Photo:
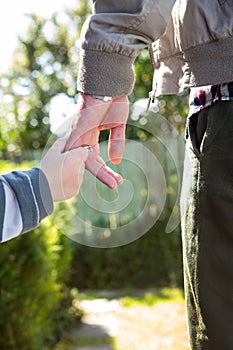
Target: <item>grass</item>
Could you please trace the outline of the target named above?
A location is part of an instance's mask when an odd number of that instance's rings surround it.
[[[153,306],[158,303],[165,303],[169,301],[172,302],[183,301],[183,293],[180,289],[170,288],[160,288],[162,289],[147,291],[134,291],[123,297],[120,297],[119,300],[122,306],[127,307],[131,307],[135,305],[149,306]]]
[[[85,347],[86,346],[95,346],[102,347],[100,346],[110,345],[114,347],[115,347],[115,340],[113,337],[107,336],[102,338],[98,338],[83,336],[82,336],[78,338],[73,342],[73,346]]]
[[[78,291],[77,289],[73,289],[71,293],[74,298],[80,301],[83,300],[92,300],[100,298],[109,299],[109,300],[114,299],[118,299],[125,306],[130,306],[134,304],[150,305],[154,305],[158,302],[175,301],[180,301],[184,299],[183,292],[180,288],[151,288],[149,289],[124,289],[112,291],[106,290],[88,290]]]
[[[61,341],[53,350],[68,350],[72,349],[76,347],[95,346],[99,347],[108,345],[112,346],[113,350],[117,350],[115,337],[107,336],[101,338],[93,337],[89,337],[85,335],[81,335],[78,337],[72,337],[68,336],[63,338]]]

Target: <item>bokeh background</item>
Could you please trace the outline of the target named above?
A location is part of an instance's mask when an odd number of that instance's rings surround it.
[[[175,137],[174,129],[183,139],[187,109],[187,93],[177,96],[162,96],[157,99],[150,112],[145,112],[145,103],[152,85],[152,70],[148,50],[144,49],[135,62],[136,85],[130,97],[131,109],[126,138],[144,143],[159,135],[155,142],[156,156],[164,172],[166,181],[166,200],[161,214],[149,231],[133,242],[116,248],[97,248],[78,243],[69,238],[71,203],[58,203],[52,218],[46,218],[37,229],[0,246],[0,350],[40,350],[90,349],[100,349],[129,350],[188,349],[185,321],[183,294],[181,242],[178,201],[180,188],[179,173],[182,168],[183,151],[178,144],[176,161],[165,145]],[[88,0],[66,1],[41,1],[33,7],[30,1],[21,1],[25,8],[15,1],[11,0],[0,18],[4,27],[1,32],[2,56],[0,75],[0,172],[4,173],[16,169],[26,169],[38,164],[56,125],[54,113],[61,122],[68,117],[67,112],[69,103],[77,100],[76,82],[79,59],[79,37],[82,24],[92,11]],[[87,314],[100,312],[86,308],[84,300],[117,301],[119,308],[113,312],[118,322],[119,333],[92,336],[84,331],[73,334],[71,330],[78,329],[88,322]],[[105,217],[94,214],[85,204],[81,197],[74,205],[79,207],[88,225],[104,226],[121,225],[121,221],[116,223],[115,213],[108,213]],[[120,169],[126,178],[134,175],[134,192],[136,196],[136,203],[144,200],[147,188],[142,187],[142,175],[132,170],[130,163],[125,162]],[[173,231],[166,234],[166,228],[172,212],[177,216]],[[110,190],[101,188],[99,193],[106,199],[111,198]],[[128,211],[128,220],[138,215],[137,209]],[[104,142],[108,137],[108,132],[103,132],[99,141]],[[135,108],[141,112],[135,114]],[[90,324],[95,325],[93,319]]]

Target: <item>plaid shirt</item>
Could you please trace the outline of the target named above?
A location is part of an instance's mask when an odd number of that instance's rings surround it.
[[[189,104],[190,106],[189,115],[191,115],[198,112],[204,108],[210,106],[215,102],[222,101],[226,101],[233,100],[233,82],[229,82],[231,83],[227,83],[219,85],[208,86],[193,88],[190,91]]]

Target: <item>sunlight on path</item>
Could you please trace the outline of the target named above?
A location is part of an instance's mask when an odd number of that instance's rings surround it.
[[[110,301],[106,299],[98,299],[94,300],[84,300],[80,303],[80,307],[85,311],[85,315],[83,321],[85,324],[94,325],[98,325],[104,328],[108,334],[112,337],[116,336],[118,332],[119,324],[117,317],[117,312],[120,308],[119,302],[116,300],[112,300]]]
[[[186,350],[190,349],[188,342],[187,335],[185,315],[184,306],[182,302],[168,302],[164,303],[159,303],[151,307],[147,306],[135,306],[128,308],[121,308],[121,309],[117,316],[120,324],[117,340],[118,349],[122,350],[126,349],[137,350]]]
[[[190,350],[188,342],[184,307],[184,303],[180,301],[172,302],[164,302],[158,303],[152,306],[138,305],[133,305],[129,307],[125,307],[117,300],[97,299],[93,300],[83,300],[78,304],[85,312],[82,326],[75,332],[75,337],[80,339],[95,338],[96,344],[91,341],[90,345],[80,346],[72,348],[71,350],[124,350],[128,349],[133,350]],[[115,338],[115,345],[105,344],[105,340],[110,338]]]

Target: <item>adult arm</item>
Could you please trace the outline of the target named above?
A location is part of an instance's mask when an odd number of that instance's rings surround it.
[[[110,129],[109,158],[113,163],[120,163],[124,151],[125,127],[128,116],[128,101],[127,97],[132,91],[134,84],[134,77],[133,64],[140,51],[161,36],[164,32],[175,0],[94,0],[93,5],[93,14],[83,26],[81,38],[81,45],[80,62],[78,78],[78,89],[81,93],[78,100],[77,118],[73,126],[73,129],[65,149],[71,149],[85,144],[93,146],[93,152],[89,154],[86,166],[94,175],[111,188],[115,188],[122,180],[121,176],[113,172],[104,162],[99,153],[98,140],[100,130]],[[114,97],[111,101],[104,102],[93,97],[93,95]]]

